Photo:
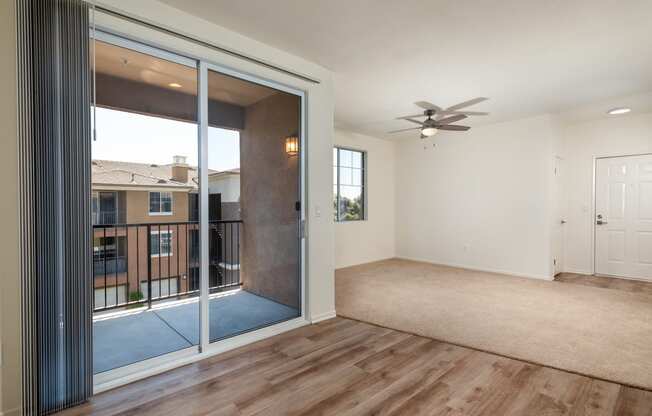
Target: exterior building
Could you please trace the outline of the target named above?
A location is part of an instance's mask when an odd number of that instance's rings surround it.
[[[93,249],[94,301],[94,310],[102,310],[131,303],[138,304],[193,293],[199,290],[199,243],[198,170],[186,163],[185,157],[175,156],[172,164],[162,165],[102,160],[94,160],[92,164]],[[210,256],[210,284],[212,288],[239,283],[239,244],[235,241],[239,231],[239,224],[223,223],[222,219],[239,220],[239,171],[216,172],[209,172],[211,201],[209,212],[212,230],[209,234]],[[227,202],[221,202],[222,195],[226,196]],[[221,211],[228,211],[228,216],[223,216]],[[229,282],[224,279],[228,274]]]

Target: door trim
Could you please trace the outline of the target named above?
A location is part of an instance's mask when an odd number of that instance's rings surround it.
[[[591,275],[596,276],[597,265],[596,264],[597,259],[596,248],[597,247],[596,240],[596,224],[595,220],[597,211],[596,207],[597,193],[597,164],[599,159],[608,159],[626,157],[647,156],[652,155],[652,152],[645,152],[643,153],[621,154],[606,154],[598,156],[596,155],[593,156],[593,163],[592,167],[593,171],[592,178],[592,192],[591,215],[591,251],[590,249],[591,257]],[[601,275],[604,276],[634,280],[639,280],[635,278],[617,276]]]

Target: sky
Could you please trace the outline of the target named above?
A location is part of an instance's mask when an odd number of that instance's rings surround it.
[[[96,115],[97,125],[97,140],[92,143],[92,158],[143,163],[168,164],[172,162],[172,157],[176,155],[186,156],[188,165],[197,166],[198,154],[198,125],[190,123],[102,108],[98,107]],[[221,171],[240,167],[239,140],[239,132],[230,130],[208,127],[208,169]]]

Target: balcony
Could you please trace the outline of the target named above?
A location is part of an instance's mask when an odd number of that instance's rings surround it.
[[[92,225],[111,225],[119,223],[122,218],[124,217],[123,213],[116,210],[109,211],[92,211]]]
[[[197,222],[179,222],[175,223],[94,225],[94,257],[93,261],[94,301],[94,373],[99,373],[195,345],[199,343],[199,226]],[[299,316],[298,310],[241,289],[240,268],[240,239],[242,221],[209,221],[209,286],[210,340],[214,341]]]

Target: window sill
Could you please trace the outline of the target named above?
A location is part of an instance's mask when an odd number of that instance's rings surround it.
[[[153,254],[149,257],[153,258],[164,257],[169,257],[173,256],[173,253],[169,253],[171,254],[165,254],[161,255],[157,254]]]
[[[169,216],[173,215],[173,212],[149,212],[149,215],[152,216]]]

